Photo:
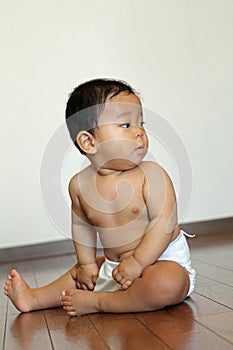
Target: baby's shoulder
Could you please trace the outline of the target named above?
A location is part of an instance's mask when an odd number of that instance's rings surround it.
[[[140,165],[141,169],[144,174],[144,175],[148,182],[154,182],[152,183],[158,182],[158,183],[170,181],[170,178],[168,174],[164,168],[159,164],[155,162],[151,161],[143,161]]]
[[[90,170],[89,167],[87,167],[74,175],[70,180],[69,185],[69,191],[70,195],[74,195],[74,194],[78,195],[80,186],[80,181],[84,182],[84,179],[88,179]]]
[[[153,161],[143,161],[142,163],[141,161],[140,168],[144,171],[160,172],[164,171],[163,167],[160,164]]]

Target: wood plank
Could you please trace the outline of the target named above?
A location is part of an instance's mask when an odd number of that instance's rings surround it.
[[[66,257],[61,257],[47,258],[45,259],[33,261],[33,269],[36,281],[37,281],[37,285],[40,286],[45,285],[56,279],[66,272],[74,265],[73,260],[75,259],[69,259],[71,258],[64,256]]]
[[[1,264],[0,267],[0,284],[1,288],[0,295],[0,348],[3,349],[4,349],[4,347],[6,332],[7,316],[9,299],[5,296],[3,290],[7,276],[8,275],[10,270],[10,266],[7,264]]]
[[[133,316],[130,314],[101,314],[97,315],[91,315],[89,316],[98,332],[101,336],[109,348],[114,350],[135,349],[133,350],[150,349],[154,349],[163,350],[168,348],[156,335],[151,333],[146,327]]]
[[[195,293],[193,293],[191,298],[187,298],[184,302],[177,306],[176,309],[180,312],[185,313],[189,315],[188,309],[191,307],[194,319],[204,326],[217,334],[221,336],[233,344],[233,314],[232,310],[226,307],[206,298]]]
[[[87,316],[73,317],[68,317],[63,309],[52,309],[45,312],[48,326],[51,336],[54,347],[54,349],[80,349],[84,350],[88,349],[107,349],[106,345]]]
[[[195,319],[200,316],[207,315],[215,315],[221,313],[232,312],[232,310],[227,307],[207,298],[194,292],[195,293],[192,293],[191,297],[186,299],[184,302],[176,306],[177,310],[183,313],[186,313],[189,317],[192,313],[192,317]],[[190,307],[191,308],[191,314],[190,312]]]
[[[227,340],[232,343],[232,349],[233,347],[233,314],[232,312],[228,312],[226,313],[221,313],[214,315],[207,315],[199,317],[196,318],[198,322],[203,325],[210,329]]]
[[[5,336],[5,332],[7,317],[7,308],[3,307],[0,307],[0,348],[3,349],[4,349]]]
[[[207,263],[203,263],[193,259],[193,265],[197,272],[201,275],[213,280],[214,281],[221,282],[230,286],[232,286],[233,284],[233,275],[232,270],[226,269],[212,265]]]
[[[206,297],[219,303],[220,304],[222,304],[231,309],[233,309],[233,287],[217,282],[214,283],[206,286],[205,285],[196,287],[196,293]]]
[[[195,350],[200,349],[206,349],[217,350],[221,349],[228,350],[232,349],[232,344],[231,344],[197,322],[193,318],[193,313],[191,307],[187,316],[187,309],[185,314],[180,312],[175,308],[172,309],[142,314],[137,314],[137,318],[147,327],[172,349],[176,350],[179,349]]]
[[[7,319],[5,346],[4,350],[17,350],[46,349],[52,349],[52,345],[50,339],[44,316],[43,311],[37,311],[35,312],[20,314],[16,317],[13,315],[9,315]]]
[[[225,269],[228,270],[232,270],[233,260],[233,256],[232,245],[229,245],[225,248],[221,246],[214,249],[214,255],[213,252],[213,248],[193,249],[192,252],[192,260],[201,263],[205,263],[212,266]]]

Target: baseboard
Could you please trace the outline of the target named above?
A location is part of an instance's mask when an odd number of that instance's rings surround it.
[[[38,258],[51,257],[71,254],[75,253],[73,243],[73,241],[69,239],[65,240],[35,244],[23,246],[6,248],[0,249],[0,263],[12,262],[21,260],[38,259]]]
[[[23,260],[36,259],[40,258],[57,256],[73,254],[75,253],[72,240],[63,240],[61,241],[49,242],[45,243],[23,246],[17,247],[13,247],[0,249],[0,264],[4,263],[18,261]],[[181,224],[180,228],[191,234],[194,233],[197,235],[223,233],[228,233],[233,232],[233,217],[228,218],[213,220],[190,223]]]
[[[225,218],[212,220],[195,222],[190,223],[180,224],[181,229],[189,233],[199,235],[208,234],[229,233],[233,232],[233,217],[229,217],[231,218]]]

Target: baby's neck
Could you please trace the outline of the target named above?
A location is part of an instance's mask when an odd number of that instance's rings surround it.
[[[108,164],[98,167],[98,164],[95,164],[95,162],[90,162],[92,163],[92,167],[96,173],[97,172],[99,175],[104,176],[113,176],[111,175],[117,176],[134,171],[138,168],[138,164],[130,163],[121,165],[117,164]]]
[[[101,168],[97,170],[97,173],[102,176],[115,175],[119,175],[123,173],[125,171],[119,170],[117,170],[105,168]]]

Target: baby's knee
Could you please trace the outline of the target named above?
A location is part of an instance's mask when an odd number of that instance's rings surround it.
[[[157,278],[146,278],[144,281],[144,289],[145,295],[152,298],[153,300],[153,296],[159,297],[158,296],[158,295],[163,296],[170,294],[173,289],[173,283],[162,276],[157,276]]]
[[[157,271],[147,274],[144,279],[144,294],[147,299],[151,303],[157,303],[159,299],[162,306],[164,306],[176,304],[184,300],[187,294],[189,287],[189,279],[187,274],[185,270],[181,267],[175,267],[176,272],[169,269],[161,269],[161,271]]]

